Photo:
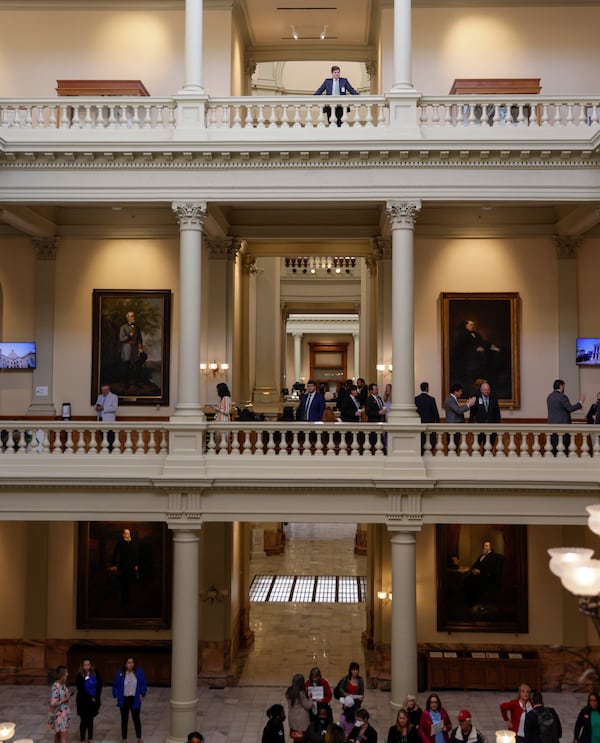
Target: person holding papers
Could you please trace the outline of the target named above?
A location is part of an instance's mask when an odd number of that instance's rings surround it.
[[[323,678],[318,667],[314,667],[309,671],[309,676],[305,683],[305,687],[308,698],[312,700],[312,709],[310,713],[311,721],[317,719],[317,711],[318,705],[329,705],[333,696],[331,688],[327,680]]]
[[[425,709],[421,717],[419,728],[419,732],[423,743],[448,743],[452,725],[450,718],[446,711],[442,706],[441,700],[437,694],[431,693],[427,699]]]

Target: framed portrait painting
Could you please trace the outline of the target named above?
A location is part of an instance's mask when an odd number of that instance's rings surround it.
[[[476,394],[482,382],[488,382],[501,407],[520,408],[519,322],[520,301],[518,293],[441,293],[443,394],[445,400],[453,383],[463,384],[464,397]]]
[[[119,395],[119,405],[169,405],[170,329],[171,292],[167,290],[93,290],[92,307],[92,377],[91,404],[95,403],[102,383],[110,384],[112,392]]]
[[[528,632],[527,539],[526,526],[487,524],[436,525],[437,603],[437,631],[479,631],[519,633]]]
[[[171,587],[171,543],[169,531],[165,523],[141,522],[80,522],[78,536],[77,627],[82,629],[95,628],[144,628],[161,629],[170,627]]]

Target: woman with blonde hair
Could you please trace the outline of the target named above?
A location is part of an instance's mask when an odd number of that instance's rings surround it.
[[[56,668],[54,676],[54,682],[52,686],[49,705],[49,717],[47,725],[49,730],[54,731],[54,739],[55,743],[68,743],[68,735],[71,719],[69,703],[68,672],[66,666],[61,665]]]

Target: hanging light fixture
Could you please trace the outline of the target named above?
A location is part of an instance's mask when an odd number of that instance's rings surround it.
[[[600,560],[593,559],[593,549],[574,547],[560,547],[547,549],[551,558],[549,565],[551,571],[559,577],[564,588],[577,597],[579,612],[591,618],[600,637]],[[585,507],[589,514],[588,526],[595,534],[600,535],[600,503]]]

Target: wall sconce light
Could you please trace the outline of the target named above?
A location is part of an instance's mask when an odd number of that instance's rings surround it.
[[[210,601],[213,605],[215,602],[222,602],[229,594],[228,589],[219,589],[213,584],[212,584],[207,590],[200,594],[200,597],[204,603],[205,602]]]
[[[388,603],[387,602],[392,602],[392,593],[390,592],[382,591],[378,591],[377,593],[377,597],[380,601]]]
[[[16,724],[12,722],[2,722],[0,725],[0,741],[6,741],[11,739],[15,734],[15,730]]]
[[[215,361],[210,363],[200,362],[200,370],[201,374],[207,375],[212,374],[215,378],[219,373],[219,376],[225,376],[226,371],[230,368],[228,363],[219,363]]]
[[[326,37],[327,25],[324,25],[323,28],[322,33],[321,31],[320,38],[321,40],[325,40]]]
[[[376,370],[381,373],[391,373],[393,369],[392,364],[386,365],[382,363],[378,363],[377,365],[376,363]]]
[[[515,743],[516,735],[514,731],[508,730],[501,730],[495,732],[496,739],[496,743]]]
[[[292,32],[292,38],[297,41],[299,37],[295,25],[293,25],[291,26]]]

